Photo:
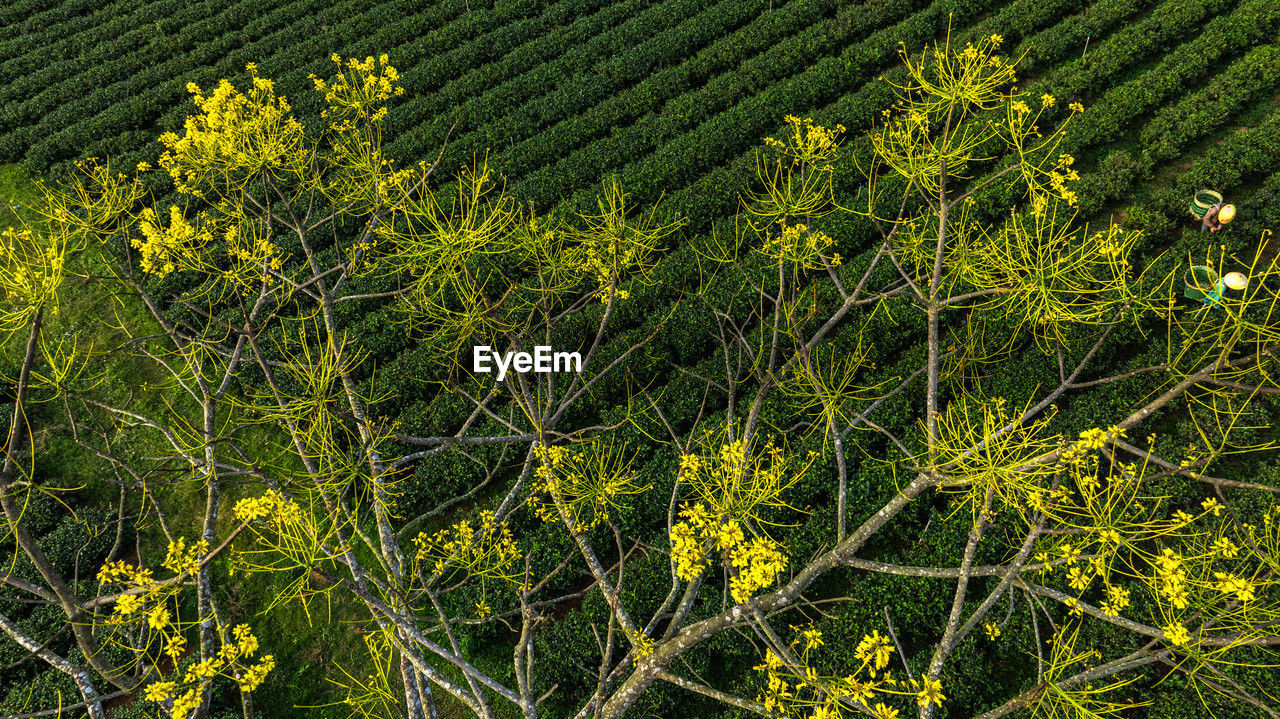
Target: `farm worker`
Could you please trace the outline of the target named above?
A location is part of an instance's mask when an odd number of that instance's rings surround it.
[[[1201,221],[1201,232],[1207,231],[1215,232],[1234,218],[1236,210],[1233,205],[1223,203],[1222,194],[1209,190],[1200,190],[1195,195],[1190,207],[1191,214]]]
[[[1237,272],[1231,272],[1219,278],[1211,268],[1203,266],[1196,266],[1189,269],[1184,295],[1189,298],[1198,300],[1206,307],[1214,306],[1222,302],[1222,296],[1226,289],[1242,290],[1247,287],[1248,279],[1244,274]]]

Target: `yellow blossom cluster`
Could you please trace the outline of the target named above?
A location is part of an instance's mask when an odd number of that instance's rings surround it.
[[[291,115],[291,107],[284,97],[275,95],[273,81],[258,76],[255,63],[246,65],[252,85],[243,94],[224,78],[212,92],[207,93],[194,83],[188,83],[187,88],[201,112],[186,119],[182,136],[172,132],[161,134],[160,141],[167,149],[159,159],[159,165],[170,174],[179,192],[205,198],[207,193],[237,192],[264,170],[301,176],[309,171],[307,146],[302,125]]]
[[[817,456],[811,452],[802,462],[771,441],[757,449],[749,448],[743,440],[736,439],[720,442],[709,434],[704,440],[704,445],[719,446],[710,456],[691,453],[680,456],[679,481],[693,490],[695,501],[705,504],[711,515],[737,521],[764,521],[762,513],[766,508],[793,509],[781,496],[802,477]]]
[[[793,164],[802,164],[815,168],[829,167],[835,157],[840,146],[840,137],[845,131],[845,126],[837,124],[834,128],[827,128],[817,124],[811,118],[788,115],[784,117],[788,131],[782,138],[766,137],[763,142],[768,146],[774,148],[785,158],[790,159]]]
[[[625,445],[618,446],[594,441],[584,449],[571,450],[563,446],[538,447],[535,451],[539,460],[535,483],[527,501],[536,514],[545,522],[564,518],[572,532],[585,532],[608,520],[611,511],[623,510],[625,497],[646,492],[651,486],[641,484],[627,463],[628,451]]]
[[[335,123],[357,119],[378,122],[385,116],[387,109],[383,104],[392,97],[402,95],[405,89],[396,85],[399,79],[398,70],[389,64],[389,55],[383,54],[376,59],[370,55],[361,61],[353,57],[345,60],[335,52],[330,58],[338,67],[340,73],[331,80],[327,81],[312,74],[308,76],[313,82],[316,90],[324,93],[324,99],[330,106],[321,116],[332,118]]]
[[[52,310],[56,312],[57,291],[64,277],[64,259],[69,248],[56,237],[33,233],[30,229],[16,229],[11,227],[0,231],[0,328],[16,329],[24,325],[35,311],[48,303],[54,303]]]
[[[756,537],[730,550],[729,559],[736,573],[730,580],[730,593],[735,602],[741,603],[746,601],[757,591],[773,584],[780,573],[786,569],[787,558],[780,550],[778,544],[769,538]]]
[[[229,225],[223,233],[224,242],[229,256],[235,268],[226,275],[243,286],[251,277],[265,281],[269,279],[265,274],[266,270],[280,270],[284,259],[277,245],[272,241],[266,229],[261,223],[250,221]]]
[[[189,268],[193,266],[195,257],[213,238],[208,226],[196,227],[187,220],[178,206],[172,205],[169,212],[169,225],[165,228],[152,207],[144,208],[139,216],[138,227],[142,237],[131,239],[130,245],[141,252],[140,265],[144,272],[162,277],[180,268]]]
[[[103,564],[97,575],[98,580],[103,584],[116,582],[131,583],[136,586],[145,587],[155,583],[152,571],[143,567],[136,567],[122,560],[117,560]]]
[[[262,496],[243,498],[237,501],[233,510],[236,518],[244,522],[250,522],[264,517],[272,521],[286,524],[296,522],[301,514],[301,509],[296,502],[286,497],[276,490],[270,488]]]
[[[388,56],[344,59],[335,53],[331,57],[339,72],[328,81],[310,74],[317,91],[323,93],[328,108],[321,113],[328,121],[328,135],[332,148],[329,160],[334,171],[327,178],[326,194],[336,202],[351,206],[353,213],[361,214],[396,205],[406,183],[414,188],[421,174],[413,168],[395,171],[392,159],[383,156],[380,124],[387,114],[386,101],[403,93],[404,89],[396,84],[400,78],[396,69],[390,65]]]
[[[1083,466],[1090,457],[1096,457],[1096,453],[1112,441],[1125,439],[1125,431],[1121,428],[1113,426],[1105,430],[1097,428],[1091,428],[1080,432],[1078,440],[1064,449],[1061,455],[1061,464],[1069,466]]]
[[[655,649],[655,641],[650,637],[642,632],[638,632],[627,629],[623,629],[633,648],[634,662],[638,664],[639,662],[653,654]]]
[[[184,719],[189,716],[199,707],[205,686],[219,675],[234,680],[243,691],[250,692],[258,688],[275,665],[274,657],[268,654],[255,663],[247,661],[259,650],[259,643],[248,626],[241,623],[233,628],[216,655],[195,663],[187,668],[181,679],[154,682],[145,687],[144,696],[146,700],[161,703],[172,700],[171,716],[175,719]],[[219,633],[225,635],[225,631],[220,628]]]
[[[208,542],[202,539],[189,544],[181,536],[170,543],[161,565],[176,576],[159,582],[151,570],[119,560],[104,564],[96,575],[101,583],[118,585],[122,588],[115,597],[114,610],[105,623],[108,628],[125,627],[130,629],[123,640],[117,639],[117,631],[106,635],[108,641],[120,643],[123,648],[146,657],[149,664],[158,665],[161,655],[172,665],[177,665],[187,652],[188,642],[186,635],[198,621],[181,621],[178,616],[182,579],[199,571],[202,559],[209,551]],[[185,719],[200,706],[205,685],[219,675],[235,680],[244,691],[251,691],[260,685],[274,665],[274,658],[268,655],[255,663],[248,661],[259,651],[259,642],[247,625],[241,624],[227,630],[219,625],[217,632],[223,643],[216,654],[190,665],[182,675],[148,684],[143,698],[156,702],[172,701],[171,717]]]
[[[1076,207],[1078,203],[1078,195],[1067,187],[1066,182],[1079,180],[1078,171],[1069,168],[1075,159],[1065,154],[1060,156],[1054,168],[1048,172],[1047,176],[1050,187],[1057,193],[1058,197],[1072,207]]]
[[[1217,656],[1264,624],[1280,621],[1280,606],[1274,598],[1273,579],[1259,570],[1259,559],[1280,548],[1280,533],[1270,529],[1275,508],[1264,517],[1262,530],[1251,524],[1238,525],[1222,516],[1226,506],[1214,496],[1200,501],[1200,512],[1160,510],[1163,498],[1143,495],[1139,467],[1112,459],[1102,463],[1097,457],[1125,435],[1117,428],[1085,430],[1063,453],[1061,466],[1070,480],[1054,491],[1042,491],[1039,502],[1027,501],[1053,525],[1074,535],[1070,541],[1060,542],[1054,550],[1035,554],[1043,573],[1049,573],[1051,561],[1064,567],[1063,578],[1075,595],[1059,599],[1077,616],[1088,611],[1086,596],[1100,579],[1101,596],[1095,602],[1102,614],[1115,618],[1133,605],[1133,585],[1143,586],[1154,599],[1152,625],[1160,628],[1166,641],[1176,646],[1196,645],[1205,637],[1230,637],[1230,642],[1214,644],[1210,652]],[[1231,538],[1237,532],[1247,535],[1242,539]],[[1203,616],[1215,617],[1206,625]],[[1200,617],[1201,626],[1192,625]]]
[[[118,584],[122,586],[114,604],[114,611],[107,621],[111,626],[141,621],[161,636],[170,638],[181,630],[171,615],[168,604],[175,602],[179,585],[171,580],[157,581],[152,570],[117,560],[103,565],[96,576],[101,584]],[[188,545],[184,537],[179,537],[169,544],[162,566],[175,574],[175,579],[193,575],[199,571],[202,558],[209,551],[208,542],[202,539]]]
[[[730,579],[730,592],[735,602],[746,602],[757,590],[771,585],[785,568],[788,561],[777,543],[766,537],[753,537],[748,541],[741,524],[737,519],[713,517],[703,503],[683,507],[680,515],[684,520],[674,526],[670,534],[672,554],[678,576],[685,581],[691,581],[701,576],[708,564],[710,551],[723,552],[734,572]]]
[[[843,262],[839,253],[832,253],[828,256],[827,251],[835,245],[835,239],[823,232],[810,229],[807,225],[799,223],[789,224],[781,218],[777,223],[779,230],[776,234],[771,233],[766,235],[764,243],[760,249],[760,253],[777,261],[793,263],[806,269],[817,269],[827,267],[837,267]]]
[[[1121,586],[1108,584],[1106,587],[1106,593],[1107,599],[1101,605],[1101,610],[1109,616],[1118,616],[1120,612],[1127,608],[1130,603],[1130,594],[1129,590]]]
[[[770,443],[759,452],[749,452],[746,444],[739,438],[719,444],[718,451],[710,457],[689,453],[680,456],[679,481],[691,487],[696,500],[683,505],[679,515],[682,520],[671,528],[672,556],[678,576],[687,581],[700,577],[709,563],[711,552],[721,552],[730,571],[730,590],[735,602],[743,602],[761,588],[772,585],[788,562],[778,543],[760,533],[759,525],[767,522],[761,515],[766,508],[790,508],[781,498],[782,493],[802,476],[808,465],[799,466],[778,447]]]
[[[172,571],[177,574],[183,574],[194,575],[199,569],[202,556],[209,551],[209,543],[203,539],[197,541],[188,548],[184,537],[180,537],[169,544],[165,560],[161,563],[163,567]]]
[[[515,581],[512,568],[520,553],[510,530],[505,523],[497,522],[494,512],[486,511],[481,513],[478,522],[465,520],[432,534],[421,532],[412,540],[417,549],[414,559],[432,574],[443,576],[456,573],[473,577],[483,577]]]
[[[247,532],[253,536],[255,547],[232,551],[232,572],[289,572],[293,579],[272,600],[276,604],[296,598],[305,603],[312,594],[325,593],[338,584],[321,581],[317,589],[314,580],[320,578],[313,570],[338,565],[343,550],[337,534],[341,527],[312,495],[301,494],[297,497],[288,497],[275,489],[268,489],[262,496],[241,498],[233,507],[234,516],[246,525]]]
[[[766,652],[764,663],[754,668],[766,675],[766,687],[758,698],[767,711],[790,716],[829,719],[863,715],[860,708],[865,707],[878,719],[897,719],[900,715],[898,709],[884,700],[893,701],[894,697],[913,698],[920,707],[932,704],[938,706],[945,700],[940,681],[926,677],[918,681],[899,682],[888,668],[894,645],[877,631],[863,636],[853,652],[861,664],[851,673],[843,676],[822,674],[812,666],[813,651],[824,644],[822,632],[814,628],[801,629],[792,646],[798,653],[799,665],[790,664],[771,649]]]
[[[1170,548],[1166,547],[1154,558],[1155,574],[1159,594],[1173,606],[1178,609],[1184,609],[1188,606],[1186,562],[1181,554]]]

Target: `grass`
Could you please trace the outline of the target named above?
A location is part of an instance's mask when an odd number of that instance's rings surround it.
[[[36,202],[41,197],[34,181],[22,166],[17,164],[0,165],[0,229],[11,227],[19,227],[36,221],[36,215],[28,207]]]
[[[262,616],[262,611],[293,578],[288,572],[266,572],[225,579],[230,559],[218,558],[215,569],[220,575],[218,600],[227,624],[248,622],[260,640],[263,654],[275,654],[279,665],[254,698],[259,711],[274,717],[297,713],[295,706],[322,705],[343,699],[338,690],[323,681],[329,665],[337,662],[357,677],[367,673],[369,660],[351,623],[358,617],[351,602],[335,597],[331,614],[323,598],[313,602],[309,614],[298,602],[287,603]],[[160,417],[189,401],[153,361],[123,348],[131,336],[120,325],[132,328],[136,334],[160,330],[143,305],[113,294],[114,302],[104,302],[102,282],[69,276],[60,293],[58,312],[47,314],[46,336],[74,336],[82,350],[93,354],[86,383],[113,403],[142,415]],[[58,428],[62,403],[43,405],[50,420],[33,433],[33,446],[39,447],[45,481],[55,487],[81,488],[81,502],[115,504],[118,497],[116,487],[98,478],[112,474],[110,464],[90,457]],[[29,208],[42,198],[37,181],[19,164],[0,165],[0,227],[39,227],[39,215]],[[203,483],[190,481],[156,489],[166,508],[166,520],[174,534],[194,538],[203,520],[205,490]],[[129,558],[157,568],[165,553],[166,539],[154,518],[142,518],[136,526],[144,556]],[[218,535],[226,536],[237,524],[231,511],[237,499],[262,493],[257,481],[224,483]],[[253,425],[239,431],[242,444],[252,449],[288,446],[284,433],[277,427]],[[99,248],[89,248],[75,261],[82,275],[101,275],[105,265]],[[10,362],[19,362],[25,345],[26,333],[18,332],[0,345]],[[138,455],[154,455],[167,451],[156,436],[134,448]],[[340,706],[304,711],[309,716],[347,716]],[[268,467],[283,460],[268,450],[261,463]],[[241,552],[252,547],[248,533],[234,544]],[[287,449],[274,453],[287,459]]]

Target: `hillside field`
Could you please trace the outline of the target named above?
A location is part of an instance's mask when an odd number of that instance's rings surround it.
[[[697,257],[743,222],[743,193],[758,185],[757,157],[794,115],[846,131],[832,174],[834,199],[847,208],[867,205],[868,133],[883,122],[908,74],[901,55],[947,39],[954,48],[999,36],[1001,55],[1018,60],[1016,85],[1038,104],[1044,128],[1071,119],[1057,152],[1074,158],[1080,225],[1142,231],[1131,256],[1135,270],[1181,277],[1190,256],[1251,254],[1268,230],[1280,232],[1280,3],[1275,0],[90,0],[8,0],[0,9],[0,195],[0,226],[40,222],[24,205],[37,201],[36,181],[65,182],[80,159],[101,158],[120,171],[158,162],[161,133],[179,133],[196,110],[188,84],[211,90],[224,78],[243,89],[252,62],[309,131],[322,127],[325,101],[309,77],[333,75],[333,59],[386,55],[405,91],[390,98],[381,128],[382,149],[397,167],[436,162],[442,178],[486,160],[519,206],[561,217],[595,213],[603,181],[616,179],[633,205],[684,225],[663,239],[648,281],[629,283],[599,353],[608,362],[644,339],[647,345],[564,417],[569,426],[614,428],[631,449],[635,470],[657,497],[617,511],[618,539],[636,553],[626,577],[637,607],[661,605],[670,576],[668,519],[679,456],[650,440],[733,412],[734,398],[700,380],[725,367],[714,314],[691,299],[704,293],[765,335],[767,328],[723,280],[709,279]],[[31,410],[34,482],[69,489],[32,494],[30,521],[52,557],[93,596],[93,576],[107,557],[160,562],[166,541],[158,523],[132,524],[149,502],[99,480],[113,468],[63,436],[60,399]],[[287,582],[284,574],[238,576],[217,589],[225,611],[251,624],[277,664],[255,696],[256,717],[348,717],[333,666],[362,676],[374,667],[362,639],[371,626],[350,597],[258,613]],[[367,355],[351,375],[388,425],[417,437],[505,430],[494,412],[473,426],[439,347],[402,329],[383,293],[397,289],[395,278],[373,276],[337,314]],[[804,618],[821,623],[837,675],[891,606],[904,663],[924,667],[950,606],[952,583],[840,570],[814,585],[829,601]],[[445,452],[405,465],[394,511],[405,530],[438,530],[498,506],[519,477],[525,445],[515,454]],[[558,607],[535,642],[548,716],[573,716],[594,687],[602,634],[614,630],[605,598],[590,592]],[[947,699],[935,716],[976,717],[1030,686],[1038,664],[1034,640],[997,642],[977,635],[941,676]],[[1203,689],[1182,674],[1153,665],[1115,692],[1126,717],[1275,717],[1280,671],[1243,667],[1232,679],[1271,692],[1269,710]],[[958,566],[970,515],[941,494],[912,506],[903,520],[862,550],[868,559],[905,565]],[[909,377],[925,357],[921,318],[878,310],[860,316],[876,341],[864,347],[851,326],[841,326],[826,339],[840,352],[865,351],[877,381]],[[978,397],[1007,397],[1019,407],[1058,380],[1060,367],[1036,342],[1012,341],[998,359],[955,370]],[[766,689],[759,670],[767,639],[745,628],[708,641],[679,668],[707,684],[753,700]],[[0,716],[28,715],[78,698],[75,684],[0,635]],[[806,478],[787,501],[796,511],[777,530],[796,566],[832,545],[836,494],[830,483]],[[867,431],[848,447],[851,527],[895,496],[899,477],[885,439]],[[1069,437],[1155,391],[1143,378],[1061,401],[1052,427]],[[103,392],[157,412],[172,400],[131,349],[105,359]],[[1165,325],[1157,323],[1119,330],[1098,353],[1097,377],[1163,360]],[[756,715],[670,683],[657,683],[628,717],[743,717]],[[458,639],[481,668],[514,685],[510,662],[519,631],[490,620],[461,627]],[[127,342],[103,323],[146,315],[125,299],[111,313],[88,281],[68,285],[61,312],[80,319],[96,342]],[[25,602],[22,590],[0,585],[0,612],[62,651],[73,651],[56,605]],[[879,234],[865,217],[836,213],[818,224],[848,266],[878,259]],[[544,572],[577,550],[562,528],[519,510],[511,522]],[[1269,450],[1225,460],[1212,471],[1229,481],[1280,487],[1280,458]],[[1201,188],[1218,190],[1238,209],[1235,221],[1213,236],[1202,234],[1187,204]],[[1180,404],[1139,433],[1157,432],[1170,457],[1200,435]],[[154,490],[175,507],[169,522],[199,528],[203,489],[174,483]],[[887,430],[920,440],[920,408],[897,396],[876,411]],[[1022,197],[996,189],[975,194],[973,215],[999,226]],[[1274,440],[1280,405],[1264,393],[1251,419],[1250,442]],[[1157,486],[1173,507],[1197,506],[1209,491],[1174,477]],[[140,175],[158,207],[189,206],[162,171]],[[973,185],[1015,162],[1008,147],[991,144],[974,168]],[[484,594],[472,583],[455,592],[450,609],[488,602],[518,616],[520,603]],[[761,413],[782,436],[801,423],[796,406],[772,400]],[[1138,649],[1132,638],[1104,624],[1081,634],[1117,652]],[[837,471],[827,440],[795,432],[797,449],[814,450],[820,472]],[[108,703],[113,718],[155,716],[157,703],[128,699]],[[239,695],[227,688],[214,695],[212,719],[242,717]],[[568,594],[591,584],[579,561],[548,586]],[[8,343],[0,373],[15,377],[26,333]],[[263,487],[241,478],[228,485],[226,504],[261,493]],[[147,285],[175,295],[196,285],[177,273]],[[593,307],[554,338],[586,333],[603,310]],[[730,595],[725,581],[693,614],[710,617]],[[254,441],[286,447],[283,430],[254,425]],[[667,414],[631,414],[640,397],[660,397]],[[441,716],[471,716],[441,692]],[[422,447],[392,440],[385,451],[399,457]],[[338,224],[334,235],[359,232],[362,219]],[[217,523],[219,541],[235,526],[229,512]],[[256,367],[240,379],[266,393]],[[597,529],[596,539],[613,556],[614,536]],[[495,700],[495,716],[519,716],[515,708]],[[431,188],[445,198],[456,186],[440,178]],[[5,387],[3,415],[11,416],[15,390]],[[166,316],[183,318],[190,307],[175,301]],[[804,623],[782,612],[778,627]],[[144,458],[153,446],[122,448]],[[1260,648],[1252,660],[1275,662]]]

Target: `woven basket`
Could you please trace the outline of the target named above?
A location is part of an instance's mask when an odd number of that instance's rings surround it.
[[[1203,219],[1209,208],[1221,202],[1223,198],[1221,194],[1210,190],[1199,190],[1195,195],[1189,209],[1192,215],[1198,219]]]
[[[1207,306],[1216,304],[1221,301],[1223,284],[1217,272],[1211,268],[1204,266],[1192,266],[1184,275],[1184,296],[1191,299],[1200,301]]]

